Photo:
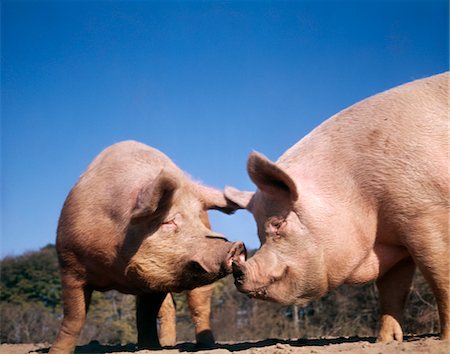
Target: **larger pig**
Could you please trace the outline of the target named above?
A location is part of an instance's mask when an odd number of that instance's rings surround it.
[[[431,286],[437,301],[442,339],[450,339],[449,272],[449,99],[448,94],[449,72],[403,85],[374,96],[354,105],[330,118],[288,150],[274,163],[259,153],[253,152],[248,159],[248,173],[258,189],[255,193],[239,191],[233,188],[225,188],[225,194],[229,199],[252,212],[257,224],[261,247],[247,262],[234,262],[235,283],[239,290],[251,296],[287,304],[305,304],[344,283],[363,283],[376,280],[381,308],[381,323],[378,337],[379,341],[402,340],[402,314],[416,265],[423,274]]]
[[[153,347],[159,345],[157,333],[156,319],[160,305],[168,292],[190,289],[211,283],[231,272],[232,257],[243,257],[245,251],[241,242],[230,243],[221,235],[210,231],[206,210],[215,209],[230,213],[233,208],[220,191],[195,183],[161,152],[138,142],[129,141],[116,144],[104,150],[91,164],[71,191],[64,204],[59,221],[56,246],[60,265],[63,294],[64,316],[59,334],[50,353],[64,353],[73,351],[78,336],[84,323],[91,295],[93,290],[103,291],[113,289],[126,293],[137,295],[137,317],[138,343],[140,347]]]

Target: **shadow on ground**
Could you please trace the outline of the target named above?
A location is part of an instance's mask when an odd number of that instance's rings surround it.
[[[194,352],[202,350],[225,349],[231,352],[237,352],[254,348],[261,348],[279,345],[288,345],[294,347],[325,346],[335,344],[352,343],[361,342],[376,343],[376,337],[362,337],[354,336],[352,337],[329,338],[309,339],[297,339],[293,340],[273,339],[268,339],[257,341],[247,341],[235,343],[218,343],[214,346],[210,348],[198,348],[195,343],[190,342],[180,343],[173,347],[168,347],[157,349],[151,349],[157,351],[163,351],[167,349],[176,349],[180,352]],[[103,345],[96,341],[94,341],[86,345],[76,347],[75,354],[80,353],[102,353],[135,352],[139,350],[135,344],[119,345]],[[404,341],[413,341],[436,336],[432,335],[421,335],[417,336],[405,336]],[[48,353],[50,348],[45,348],[37,350],[38,353]]]

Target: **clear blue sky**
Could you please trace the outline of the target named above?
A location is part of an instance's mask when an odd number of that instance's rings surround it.
[[[366,97],[405,82],[448,70],[448,1],[427,0],[423,1],[396,1],[198,2],[72,1],[44,2],[1,1],[1,36],[2,200],[1,256],[19,254],[54,242],[59,212],[67,193],[92,159],[105,147],[121,140],[134,139],[159,148],[196,179],[219,188],[229,185],[248,190],[255,190],[246,173],[246,159],[251,150],[258,150],[274,160],[309,131],[333,114]],[[259,245],[252,216],[244,210],[233,216],[223,216],[216,212],[211,214],[213,226],[233,240],[243,239],[251,249]]]

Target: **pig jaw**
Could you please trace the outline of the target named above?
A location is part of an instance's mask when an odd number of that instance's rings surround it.
[[[252,298],[254,298],[276,302],[284,303],[288,302],[285,295],[289,294],[289,290],[285,283],[283,285],[283,278],[287,276],[288,268],[284,268],[284,271],[280,277],[273,277],[267,276],[262,279],[256,279],[250,267],[246,267],[242,265],[238,266],[235,261],[233,264],[233,274],[235,278],[235,284],[238,290]]]
[[[298,266],[280,260],[274,255],[261,249],[249,261],[245,262],[233,261],[233,275],[235,279],[235,284],[238,290],[252,298],[256,298],[275,302],[287,305],[294,304],[302,306],[306,305],[312,300],[320,297],[327,292],[328,288],[320,275],[309,272],[300,273],[296,270]],[[305,269],[310,269],[307,265]]]
[[[247,262],[243,262],[238,259],[234,260],[232,265],[235,284],[239,291],[251,297],[266,300],[270,300],[280,302],[285,302],[285,298],[289,291],[288,281],[289,273],[289,267],[278,260],[275,254],[264,247],[259,251]]]

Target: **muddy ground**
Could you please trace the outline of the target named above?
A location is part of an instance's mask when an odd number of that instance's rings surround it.
[[[450,354],[450,341],[441,341],[435,336],[424,336],[406,338],[403,343],[395,342],[384,344],[375,342],[375,338],[371,337],[364,338],[360,337],[336,338],[305,339],[291,340],[272,339],[234,343],[230,342],[217,344],[214,349],[206,350],[197,350],[194,343],[180,343],[175,347],[156,350],[137,350],[133,344],[113,346],[93,342],[88,345],[78,346],[75,353],[114,353],[119,354],[131,353],[146,354],[150,353],[165,354],[185,353],[194,352],[198,354],[210,353],[215,354],[237,353],[242,354],[278,354],[285,353],[300,354],[313,353],[317,354],[330,353],[356,353],[377,354],[382,353],[392,354],[396,353],[431,354]],[[49,344],[0,344],[0,354],[48,353]]]

